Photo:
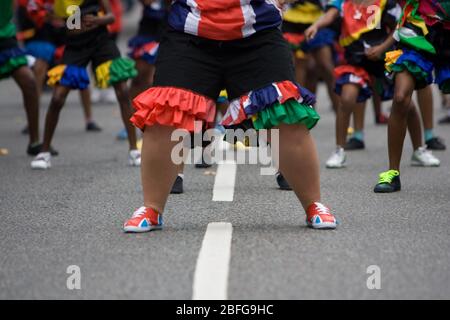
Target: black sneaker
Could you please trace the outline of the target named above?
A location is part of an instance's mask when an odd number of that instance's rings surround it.
[[[38,143],[40,144],[30,145],[28,145],[27,150],[27,154],[31,156],[35,156],[39,154],[41,151],[42,147],[42,143]],[[59,154],[59,152],[51,147],[50,148],[50,152],[52,156],[58,156]]]
[[[292,189],[289,185],[287,181],[285,180],[284,176],[280,173],[278,173],[276,177],[276,180],[278,184],[280,189],[283,190],[292,190]]]
[[[347,142],[344,147],[344,150],[360,150],[365,149],[365,142],[355,138],[350,138]]]
[[[95,121],[91,121],[86,124],[86,131],[91,132],[98,132],[102,131],[102,128],[98,126],[96,122]]]
[[[379,180],[377,184],[374,189],[375,194],[376,193],[390,193],[398,191],[402,190],[401,189],[400,175],[399,171],[395,170],[389,170],[385,172],[384,172],[379,175]]]
[[[450,124],[450,115],[448,115],[442,118],[437,122],[440,124]]]
[[[433,137],[425,142],[427,149],[434,150],[439,150],[441,151],[446,150],[446,146],[441,138],[437,137]]]
[[[178,175],[173,185],[170,193],[173,194],[182,194],[183,192],[183,178],[179,176]]]

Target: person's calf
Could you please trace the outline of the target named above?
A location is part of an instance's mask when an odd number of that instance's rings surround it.
[[[296,194],[305,210],[314,202],[320,201],[320,189],[319,162],[316,147],[314,141],[307,128],[303,125],[289,125],[283,124],[279,126],[280,132],[279,160],[280,166],[280,170]]]

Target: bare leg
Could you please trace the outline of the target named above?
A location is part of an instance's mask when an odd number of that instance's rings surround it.
[[[133,100],[137,95],[151,87],[153,83],[153,79],[155,70],[154,66],[151,65],[144,61],[139,59],[140,60],[136,60],[136,68],[138,71],[138,76],[132,79],[130,91],[130,96]]]
[[[296,79],[298,83],[302,86],[305,86],[307,81],[306,80],[307,60],[306,58],[296,58],[294,53],[294,58],[296,75]]]
[[[33,67],[33,71],[35,75],[37,86],[38,92],[38,96],[40,97],[41,96],[46,77],[49,66],[47,62],[46,61],[41,59],[37,59]]]
[[[171,134],[175,129],[172,127],[157,125],[146,127],[143,136],[142,158],[141,169],[141,175],[144,197],[144,206],[152,208],[162,214],[173,184],[177,175],[177,165],[174,164],[171,158],[171,151],[178,142],[171,141]]]
[[[373,97],[372,96],[373,107],[375,120],[376,124],[378,119],[382,114],[382,112],[381,107],[382,103],[380,95],[374,90]]]
[[[433,122],[433,95],[431,85],[417,91],[418,102],[422,118],[424,130],[425,130],[425,139],[427,140],[433,138],[433,133],[432,133],[434,125]]]
[[[399,170],[403,147],[404,140],[406,135],[408,114],[410,112],[411,98],[415,85],[414,79],[409,72],[405,71],[404,72],[398,73],[395,78],[395,90],[391,113],[389,118],[388,129],[388,138],[389,166],[391,170]]]
[[[408,129],[413,147],[414,150],[416,150],[423,145],[422,140],[422,131],[419,114],[414,103],[412,102],[411,101],[410,109],[408,113],[407,123]]]
[[[294,191],[301,203],[305,211],[311,203],[320,201],[320,185],[319,162],[315,143],[308,129],[303,125],[289,125],[283,124],[279,126],[280,150],[280,170]]]
[[[326,84],[327,88],[328,94],[331,100],[333,109],[335,112],[339,102],[338,97],[334,91],[335,85],[333,56],[332,49],[328,46],[319,49],[313,52],[313,55],[317,66],[321,72],[322,77]]]
[[[90,90],[88,87],[87,89],[79,91],[80,97],[80,99],[82,103],[85,120],[86,124],[89,123],[93,120],[92,111],[92,106],[91,101]]]
[[[360,107],[355,107],[353,110],[354,124],[354,128],[355,132],[358,131],[364,131],[365,110],[365,104],[363,103],[358,103],[358,106]]]
[[[137,143],[136,132],[135,128],[130,121],[130,119],[133,115],[133,111],[130,102],[129,94],[127,84],[126,82],[120,82],[116,84],[115,83],[114,87],[118,101],[120,106],[121,114],[123,122],[128,134],[129,146],[131,150],[137,149]]]
[[[350,121],[351,115],[355,110],[364,108],[364,103],[358,103],[357,100],[360,88],[358,85],[352,83],[343,85],[341,96],[341,102],[338,108],[336,119],[336,144],[342,147],[346,144],[347,131]]]
[[[47,112],[45,124],[44,139],[43,143],[42,152],[49,152],[51,143],[58,121],[60,112],[66,100],[67,96],[71,89],[60,85],[59,85],[55,87],[48,111]]]
[[[22,93],[24,105],[26,113],[29,131],[29,143],[32,144],[39,142],[39,99],[36,81],[34,75],[32,71],[29,67],[23,66],[14,71],[12,75],[14,79],[20,88]]]
[[[309,55],[307,55],[306,66],[305,84],[304,87],[310,91],[315,94],[317,90],[317,87],[319,79],[319,75],[316,68],[316,64],[314,59]]]

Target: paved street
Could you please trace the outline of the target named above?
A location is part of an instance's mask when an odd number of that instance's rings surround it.
[[[49,171],[32,171],[29,166],[31,159],[25,153],[27,138],[19,133],[25,123],[20,91],[11,80],[0,82],[0,148],[9,148],[9,155],[0,157],[0,299],[101,299],[108,298],[129,299],[191,299],[193,295],[194,275],[207,225],[213,222],[229,222],[233,226],[226,293],[228,299],[401,299],[450,298],[450,152],[435,153],[442,160],[441,168],[419,168],[409,166],[409,160],[412,152],[409,137],[405,144],[402,178],[403,191],[383,196],[372,192],[377,176],[387,165],[386,126],[374,126],[371,107],[367,109],[366,150],[349,153],[348,168],[339,170],[326,170],[324,163],[334,147],[334,115],[329,109],[324,89],[320,88],[317,107],[323,119],[314,131],[320,155],[323,201],[333,209],[341,223],[336,231],[314,231],[306,228],[303,211],[292,192],[278,190],[274,176],[261,176],[258,165],[238,165],[232,202],[212,201],[215,176],[204,170],[188,166],[185,171],[185,194],[171,196],[165,214],[166,229],[161,232],[133,235],[121,233],[122,222],[142,203],[139,169],[127,167],[127,144],[114,139],[121,126],[117,105],[95,105],[94,116],[104,130],[100,133],[85,133],[82,112],[77,93],[72,93],[62,114],[53,144],[60,152]],[[69,290],[66,285],[67,268],[72,265],[79,266],[81,273],[81,290]],[[381,290],[369,290],[366,284],[368,277],[367,268],[372,265],[379,266],[381,273]],[[437,126],[436,133],[450,143],[450,127]],[[42,100],[41,128],[50,97],[46,93]],[[437,94],[435,100],[436,117],[442,116]]]

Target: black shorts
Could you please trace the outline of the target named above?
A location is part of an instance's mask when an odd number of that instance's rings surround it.
[[[62,63],[66,65],[72,65],[85,68],[92,61],[92,68],[95,70],[98,66],[107,61],[115,59],[121,56],[120,52],[116,44],[109,34],[105,27],[101,27],[88,32],[76,35],[71,35],[67,36],[67,42],[62,60]]]
[[[154,87],[176,87],[190,90],[214,100],[218,98],[221,90],[226,89],[230,100],[237,98],[253,90],[258,89],[279,81],[290,81],[295,82],[295,73],[290,48],[279,29],[271,29],[259,32],[248,38],[229,41],[219,41],[202,38],[169,29],[163,37],[156,62],[156,69]]]

